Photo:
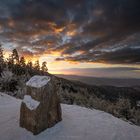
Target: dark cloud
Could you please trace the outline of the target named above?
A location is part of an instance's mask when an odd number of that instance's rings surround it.
[[[42,54],[45,52],[51,53],[56,52],[61,52],[60,58],[55,59],[58,61],[63,60],[68,61],[91,62],[114,63],[119,63],[140,64],[140,43],[139,39],[140,35],[140,0],[73,0],[0,0],[0,39],[3,44],[7,41],[16,44],[20,53],[27,54]]]

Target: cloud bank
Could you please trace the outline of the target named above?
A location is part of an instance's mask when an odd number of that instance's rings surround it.
[[[29,56],[33,56],[34,55],[39,56],[43,54],[59,54],[55,61],[85,62],[89,62],[93,63],[95,62],[115,64],[140,64],[140,1],[138,0],[72,0],[0,0],[0,39],[3,44],[11,43],[19,50],[21,54]]]

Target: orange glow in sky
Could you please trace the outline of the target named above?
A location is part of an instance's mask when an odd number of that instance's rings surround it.
[[[97,63],[91,63],[85,62],[85,63],[69,61],[56,61],[55,59],[61,55],[61,52],[55,51],[57,52],[55,52],[48,54],[44,52],[44,54],[42,55],[36,55],[32,56],[28,55],[25,56],[26,60],[26,64],[29,61],[31,61],[34,65],[35,61],[39,60],[40,64],[41,67],[42,63],[42,62],[46,61],[47,62],[48,72],[52,74],[56,74],[73,75],[77,75],[92,76],[99,77],[103,75],[104,76],[106,76],[104,72],[96,72],[91,74],[87,72],[83,72],[80,70],[89,69],[96,69],[113,68],[117,67],[116,68],[130,67],[131,69],[132,65],[130,65],[124,64],[126,65],[119,64],[115,64]],[[140,74],[140,70],[139,69],[137,70],[133,70],[133,72],[132,73],[128,72],[119,72],[116,73],[113,71],[108,75],[114,77],[122,76],[127,77],[131,77],[138,78]],[[4,51],[4,57],[7,58],[8,58],[11,53],[11,51]],[[133,65],[133,69],[134,68],[140,68],[140,66],[138,65]],[[80,54],[84,53],[81,50]],[[79,71],[73,69],[77,69],[78,67]],[[18,54],[21,56],[23,55]]]

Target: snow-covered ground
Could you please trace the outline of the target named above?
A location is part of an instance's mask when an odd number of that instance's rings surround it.
[[[0,93],[0,140],[140,140],[140,127],[134,125],[130,125],[130,124],[112,116],[112,115],[109,114],[101,111],[88,109],[72,105],[64,105],[62,104],[63,117],[63,121],[59,123],[52,128],[48,129],[40,134],[36,136],[24,129],[19,127],[19,115],[21,100],[18,100],[7,95]]]

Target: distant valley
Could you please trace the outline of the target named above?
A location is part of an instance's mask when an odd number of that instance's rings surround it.
[[[132,79],[128,78],[129,79],[125,78],[126,79],[122,78],[123,79],[119,78],[110,78],[94,77],[79,76],[73,75],[66,75],[58,74],[55,76],[59,77],[74,81],[77,81],[91,85],[95,85],[100,86],[105,85],[109,86],[124,87],[140,86],[140,79],[136,79],[130,78]]]

